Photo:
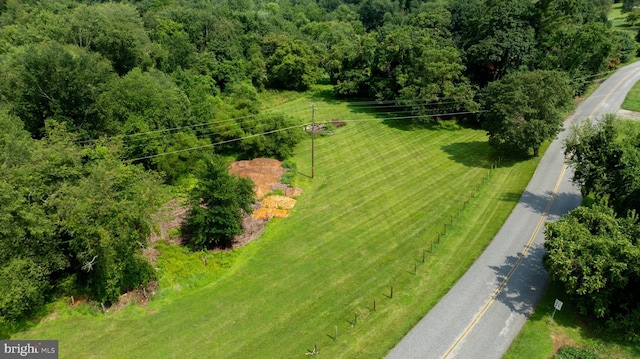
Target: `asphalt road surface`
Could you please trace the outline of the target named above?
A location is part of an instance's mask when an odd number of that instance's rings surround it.
[[[547,150],[519,202],[492,242],[466,273],[448,293],[405,337],[388,355],[387,359],[430,358],[501,358],[541,298],[548,283],[547,275],[542,265],[545,221],[554,221],[580,204],[581,200],[579,189],[571,183],[572,172],[565,164],[563,142],[571,125],[579,123],[588,118],[597,119],[605,114],[617,112],[629,89],[640,77],[640,61],[622,68],[612,75],[588,98],[580,104],[576,110],[565,122],[565,130],[558,135]]]

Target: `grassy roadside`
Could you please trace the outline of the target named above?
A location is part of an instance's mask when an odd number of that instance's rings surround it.
[[[637,82],[632,88],[627,95],[621,106],[621,108],[626,110],[640,112],[640,82]]]
[[[590,327],[587,320],[583,319],[558,287],[552,284],[536,308],[534,313],[524,326],[505,355],[504,359],[530,358],[535,359],[552,358],[556,351],[563,345],[569,345],[581,348],[586,348],[598,354],[604,358],[640,358],[640,344],[628,342],[613,337],[609,334],[595,331]],[[632,111],[640,111],[640,82],[634,85],[620,108]],[[562,310],[556,313],[553,322],[551,318],[555,299],[560,299],[564,304]],[[622,4],[614,4],[619,8]]]
[[[487,177],[493,159],[484,131],[463,127],[451,122],[419,128],[408,128],[406,122],[384,119],[393,116],[373,112],[367,104],[334,101],[321,90],[302,97],[281,99],[274,108],[304,118],[310,118],[312,102],[316,107],[316,122],[337,118],[348,123],[333,135],[316,138],[315,179],[310,178],[310,140],[305,141],[297,148],[298,185],[305,191],[289,218],[268,224],[263,238],[238,251],[230,270],[201,289],[177,288],[166,291],[161,300],[151,301],[146,308],[133,307],[116,313],[65,316],[39,325],[27,332],[16,334],[14,338],[51,338],[60,340],[61,358],[185,357],[248,358],[281,357],[301,357],[317,343],[321,355],[328,357],[381,357],[443,296],[488,244],[511,211],[537,165],[537,160],[503,163]],[[453,215],[454,219],[441,243],[422,260],[423,250],[431,251],[431,243]]]
[[[628,342],[605,333],[595,331],[582,319],[577,310],[566,297],[559,286],[551,285],[536,308],[534,313],[525,325],[519,335],[513,343],[503,359],[516,359],[520,358],[539,359],[551,358],[557,349],[564,345],[568,345],[588,349],[604,358],[640,358],[640,345]],[[562,310],[556,312],[552,321],[553,306],[556,299],[563,301]]]

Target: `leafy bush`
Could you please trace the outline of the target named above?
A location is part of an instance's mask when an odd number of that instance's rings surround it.
[[[571,346],[565,345],[559,349],[557,353],[553,357],[553,359],[603,359],[598,355],[589,349],[583,348],[579,348]]]
[[[44,268],[36,263],[31,259],[19,258],[13,258],[5,265],[0,270],[0,319],[14,320],[25,315],[35,307],[41,306],[44,302],[46,293],[50,288],[47,278],[48,274]]]
[[[286,160],[282,162],[282,167],[286,169],[285,173],[282,175],[281,179],[281,183],[288,185],[292,185],[297,172],[297,167],[296,163],[290,160]]]

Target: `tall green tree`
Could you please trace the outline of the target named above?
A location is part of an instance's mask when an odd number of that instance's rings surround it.
[[[0,302],[0,317],[10,321],[28,313],[56,293],[66,289],[71,294],[79,292],[99,301],[112,302],[125,290],[135,287],[154,275],[147,262],[139,258],[138,251],[145,243],[150,230],[150,216],[156,206],[156,190],[160,184],[157,177],[138,166],[123,164],[118,155],[118,149],[102,144],[81,148],[73,142],[77,139],[66,130],[64,125],[48,120],[45,135],[41,140],[32,139],[21,127],[18,119],[0,113],[0,153],[13,152],[16,156],[0,165],[0,276],[2,298]]]
[[[515,151],[524,155],[532,148],[534,156],[538,156],[538,149],[544,141],[554,138],[561,131],[563,122],[562,111],[570,104],[572,93],[567,76],[561,72],[537,70],[536,71],[512,73],[497,81],[490,83],[483,92],[483,107],[486,111],[483,116],[482,124],[489,136],[489,144],[503,151]]]
[[[228,166],[222,158],[217,156],[210,156],[206,161],[198,178],[198,183],[191,193],[191,208],[183,229],[191,246],[198,249],[214,247],[230,247],[234,235],[242,233],[241,221],[243,213],[252,213],[251,205],[254,201],[253,182],[249,179],[230,175]]]
[[[266,54],[266,65],[268,84],[271,88],[294,90],[300,91],[309,89],[320,77],[320,71],[318,67],[318,60],[311,50],[303,41],[290,39],[286,36],[280,36],[273,34],[269,34],[263,38],[263,47]]]
[[[142,19],[135,6],[124,3],[110,2],[88,5],[79,5],[69,16],[69,22],[67,42],[99,53],[110,60],[114,69],[119,75],[123,75],[135,67],[140,66],[148,55],[150,41],[144,27]],[[148,57],[145,61],[152,61]]]
[[[106,124],[100,122],[96,114],[96,102],[106,83],[114,76],[110,64],[99,55],[74,46],[65,46],[52,42],[30,45],[23,49],[19,49],[9,57],[6,70],[7,84],[2,88],[5,96],[11,103],[11,112],[21,118],[27,130],[35,136],[41,136],[46,119],[52,118],[68,124],[69,128],[89,136],[102,130]]]
[[[400,99],[406,101],[414,113],[428,115],[434,109],[433,105],[440,102],[455,103],[447,112],[453,112],[475,106],[472,100],[473,92],[468,81],[462,74],[465,68],[459,53],[451,41],[436,35],[428,28],[423,27],[419,21],[416,25],[409,25],[396,28],[384,37],[377,47],[369,81],[371,94],[377,99],[384,100]]]
[[[60,183],[56,196],[51,202],[58,224],[59,237],[65,242],[69,251],[70,270],[76,275],[76,286],[93,299],[110,303],[117,299],[120,294],[154,278],[154,272],[149,263],[140,256],[139,251],[146,246],[146,240],[151,228],[150,217],[157,205],[154,188],[159,185],[157,177],[138,166],[123,164],[106,145],[99,145],[87,150],[85,155],[91,159],[83,168],[83,176],[75,183]]]
[[[590,207],[579,207],[558,221],[546,225],[546,240],[544,244],[547,251],[543,261],[551,279],[562,284],[568,294],[578,303],[578,307],[583,314],[608,322],[610,326],[633,336],[640,327],[640,323],[637,319],[640,314],[640,293],[637,289],[640,285],[640,227],[636,213],[623,217],[617,217],[613,209],[605,204],[596,204]]]
[[[499,79],[511,72],[515,71],[532,70],[537,51],[535,30],[530,21],[533,9],[533,2],[526,0],[456,0],[451,2],[449,6],[452,13],[452,30],[455,39],[459,46],[466,55],[467,72],[481,87],[490,82]]]
[[[111,82],[109,88],[100,95],[97,105],[101,119],[107,125],[104,133],[111,135],[124,135],[124,156],[130,159],[143,158],[142,162],[149,168],[162,170],[169,181],[175,180],[189,166],[198,161],[198,153],[185,151],[175,155],[155,157],[156,155],[208,144],[208,139],[197,139],[196,128],[190,127],[195,121],[208,122],[208,118],[196,119],[192,116],[190,99],[169,75],[156,70],[145,72],[136,67],[126,75]],[[182,165],[177,166],[178,161],[183,161]],[[207,101],[206,96],[199,100]],[[207,114],[200,112],[201,116]]]
[[[540,57],[540,68],[552,70],[561,70],[569,75],[573,79],[572,86],[576,93],[582,93],[589,83],[590,75],[596,74],[609,68],[612,57],[617,49],[614,41],[616,37],[615,33],[608,29],[606,24],[597,22],[591,22],[584,24],[558,24],[541,39],[543,43],[544,55]]]
[[[569,159],[569,163],[574,169],[573,181],[578,184],[584,197],[591,196],[598,200],[608,200],[618,213],[623,214],[630,210],[640,211],[640,129],[630,125],[623,127],[621,122],[611,114],[596,122],[586,121],[580,128],[573,128],[566,142],[566,153]]]

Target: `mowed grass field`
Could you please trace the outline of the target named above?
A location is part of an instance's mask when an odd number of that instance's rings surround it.
[[[98,314],[65,314],[56,319],[39,324],[28,331],[14,335],[12,339],[29,338],[60,340],[60,358],[301,358],[316,345],[320,356],[327,358],[383,357],[448,290],[489,243],[515,205],[536,167],[538,159],[516,162],[503,162],[489,174],[494,159],[484,131],[462,126],[450,121],[431,126],[411,128],[405,120],[384,120],[389,116],[372,110],[366,103],[337,102],[321,92],[293,98],[274,96],[268,99],[278,106],[271,107],[311,121],[311,102],[316,106],[315,116],[318,123],[336,118],[348,123],[331,135],[317,137],[315,141],[315,178],[311,179],[311,140],[306,140],[298,146],[294,160],[298,168],[297,185],[305,190],[289,217],[270,223],[261,238],[239,250],[233,264],[223,276],[198,289],[160,288],[164,295],[144,308],[134,306],[114,313]],[[431,248],[447,222],[447,234]]]

